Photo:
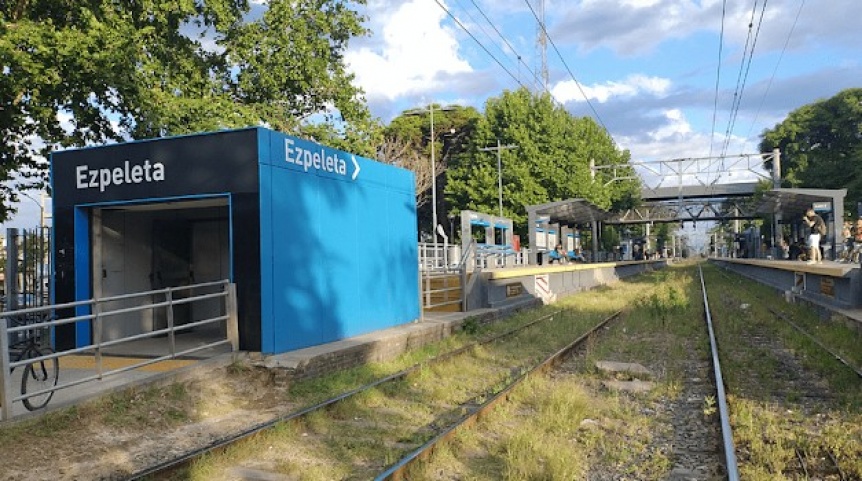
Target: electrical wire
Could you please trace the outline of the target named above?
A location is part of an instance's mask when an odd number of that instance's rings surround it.
[[[576,85],[599,124],[603,127],[613,142],[613,138],[610,133],[610,132],[584,91],[581,84],[578,81],[551,37],[548,32],[544,24],[541,20],[533,7],[528,0],[524,0],[551,45],[568,73]]]
[[[516,77],[507,69],[503,65],[470,31],[466,26],[455,17],[453,13],[442,4],[439,0],[435,0],[438,4],[458,25],[463,30],[502,68],[515,80],[518,85],[529,90],[529,88],[521,81],[520,70],[521,64],[528,71],[537,85],[542,85],[537,73],[532,69],[523,61],[523,57],[517,52],[510,41],[499,30],[491,19],[477,3],[473,0],[471,2],[485,20],[494,30],[516,57],[518,64],[519,71]],[[559,107],[565,107],[563,103],[559,101],[549,89],[543,87],[542,91],[548,94],[552,102]],[[479,24],[467,10],[458,1],[458,3],[475,24]],[[483,32],[490,39],[491,36],[480,26]],[[504,50],[500,49],[504,56],[509,57]]]
[[[769,92],[772,84],[777,74],[777,72],[786,51],[805,4],[805,0],[802,0],[793,23],[790,29],[778,59],[776,63],[758,107],[753,120],[746,137],[750,137]]]
[[[471,32],[467,28],[440,0],[434,0],[460,28],[466,33],[478,44],[480,48],[488,54],[500,68],[502,68],[517,84],[526,89],[527,87],[521,82],[519,78],[512,73],[476,36]]]
[[[516,50],[505,36],[490,19],[486,14],[483,9],[479,6],[475,0],[469,0],[479,12],[485,20],[493,29],[506,45],[517,57],[519,64],[523,64],[524,66],[538,84],[541,84],[535,71],[531,69],[523,62],[522,57]],[[550,92],[546,89],[544,90],[550,94]]]
[[[723,0],[719,44],[717,68],[716,80],[715,84],[714,107],[711,132],[709,157],[712,157],[715,133],[715,129],[718,106],[719,87],[721,74],[721,69],[723,46],[724,26],[725,24],[727,0]]]
[[[465,7],[461,0],[454,0],[454,1],[463,13],[467,15],[471,26],[475,26],[479,28],[486,39],[501,53],[504,58],[509,59],[509,55],[492,36],[485,27],[482,22],[478,21],[467,7]],[[520,69],[520,65],[518,65],[518,79],[521,80]],[[490,24],[493,28],[493,24],[492,24],[486,20],[486,23]]]
[[[762,24],[768,0],[764,0],[761,10],[756,30],[752,39],[752,30],[757,7],[757,1],[755,1],[749,26],[749,31],[737,81],[737,88],[734,94],[734,102],[731,111],[723,147],[722,152],[722,156],[726,155],[739,111],[753,56],[759,34]],[[751,46],[748,50],[749,40],[751,41]],[[747,53],[747,62],[746,59],[746,51]]]

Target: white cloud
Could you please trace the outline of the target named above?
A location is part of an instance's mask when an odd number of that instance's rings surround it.
[[[748,181],[756,181],[761,177],[745,169],[749,166],[734,162],[735,154],[756,152],[756,145],[739,137],[731,137],[732,144],[746,146],[740,151],[728,152],[728,161],[722,162],[719,158],[721,145],[724,139],[722,135],[713,138],[707,133],[699,132],[694,129],[682,111],[678,109],[669,109],[659,113],[660,120],[654,129],[636,137],[622,137],[618,139],[622,147],[630,150],[634,162],[650,162],[692,158],[706,158],[710,150],[710,142],[714,140],[713,159],[700,161],[695,164],[687,164],[682,177],[682,184],[688,185],[717,182],[721,184]],[[662,170],[660,176],[656,171],[639,166],[638,171],[646,185],[653,187],[674,185],[679,182],[678,171]]]
[[[703,152],[709,150],[709,136],[695,132],[689,122],[681,111],[676,108],[659,113],[663,120],[654,130],[635,137],[619,138],[620,143],[631,151],[633,161],[639,161],[666,160],[691,156],[691,152]]]
[[[410,94],[431,92],[449,87],[434,80],[438,75],[471,72],[472,68],[459,54],[459,46],[454,29],[441,25],[447,14],[435,3],[425,0],[413,0],[401,4],[392,12],[393,6],[379,3],[369,6],[369,16],[381,23],[382,42],[372,45],[366,44],[355,49],[351,48],[346,55],[346,62],[355,74],[357,84],[364,89],[369,100],[384,98],[390,100]]]
[[[585,97],[590,100],[595,100],[603,104],[613,97],[629,98],[644,93],[660,97],[666,95],[671,86],[670,80],[658,77],[650,77],[636,74],[631,75],[621,82],[611,81],[591,86],[582,85],[580,90],[574,80],[560,81],[551,90],[555,98],[561,102],[566,103],[572,101],[581,102],[585,101]]]

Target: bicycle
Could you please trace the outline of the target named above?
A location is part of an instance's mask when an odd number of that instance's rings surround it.
[[[21,395],[25,396],[29,392],[36,392],[51,388],[57,385],[59,377],[59,363],[57,357],[35,361],[24,365],[24,370],[21,382]],[[55,352],[48,346],[43,344],[42,333],[45,329],[35,329],[16,333],[23,339],[10,342],[9,351],[12,362],[16,363],[23,360],[34,359],[53,354]],[[54,394],[53,390],[22,398],[23,404],[27,410],[34,411],[45,407],[50,401]],[[46,321],[42,316],[32,314],[28,315],[7,317],[12,328]],[[15,370],[14,366],[11,371]]]

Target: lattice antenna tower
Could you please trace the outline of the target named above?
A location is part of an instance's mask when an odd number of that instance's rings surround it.
[[[542,85],[537,87],[542,91],[547,91],[549,83],[549,76],[547,60],[547,38],[545,24],[545,0],[536,0],[536,5],[537,15],[539,18],[539,22],[537,25],[537,48],[539,52],[539,58],[541,64],[539,68]]]

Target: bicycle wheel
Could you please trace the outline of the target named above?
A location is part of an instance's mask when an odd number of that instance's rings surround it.
[[[36,392],[56,386],[59,376],[59,365],[57,357],[52,359],[37,361],[26,365],[23,373],[21,389],[21,394],[24,395],[30,392]],[[24,398],[22,401],[24,405],[28,410],[33,411],[42,408],[47,405],[53,396],[54,391],[35,395],[31,397]],[[37,348],[33,347],[26,354],[26,358],[33,358],[52,354],[53,350],[48,347]]]

